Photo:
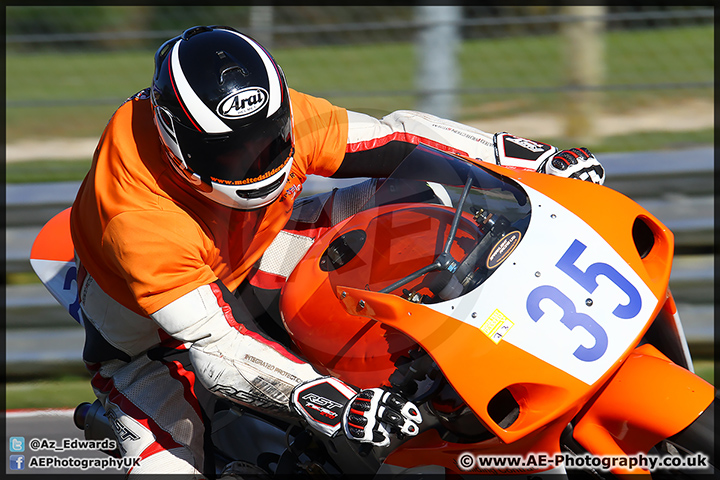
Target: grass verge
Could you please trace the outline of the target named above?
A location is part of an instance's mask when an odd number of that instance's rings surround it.
[[[133,50],[78,52],[18,52],[11,48],[6,54],[6,130],[8,139],[78,136],[99,136],[108,118],[124,99],[149,85],[152,77],[153,50]],[[272,53],[282,67],[291,86],[300,91],[325,97],[338,105],[362,111],[388,112],[402,108],[419,108],[416,82],[418,58],[411,34],[399,42],[288,48],[276,48]],[[685,88],[655,89],[657,85],[710,85],[700,89],[703,98],[713,99],[711,84],[714,77],[713,42],[714,26],[699,26],[642,30],[610,31],[605,35],[605,83],[621,90],[619,94],[606,95],[605,108],[623,111],[666,96],[695,95]],[[462,96],[458,119],[463,120],[489,108],[489,104],[506,103],[521,111],[562,108],[563,95],[537,93],[567,84],[569,67],[564,59],[565,38],[561,35],[524,35],[518,36],[465,40],[459,50],[459,86],[464,89],[482,89],[486,93]],[[508,89],[529,90],[524,93],[500,93]],[[495,111],[496,115],[508,115],[509,111]]]
[[[34,161],[14,162],[6,164],[6,183],[31,183],[48,182],[77,181],[82,180],[88,171],[91,165],[91,159],[85,160],[42,160]]]
[[[95,398],[88,377],[71,376],[59,378],[6,383],[6,406],[7,410],[18,409],[73,408],[83,401],[93,402]]]

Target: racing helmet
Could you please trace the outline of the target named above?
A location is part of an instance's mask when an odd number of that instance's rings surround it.
[[[151,92],[153,116],[164,149],[173,167],[194,189],[215,202],[234,209],[249,210],[265,207],[279,197],[290,173],[294,154],[293,123],[288,89],[283,72],[268,52],[254,40],[232,28],[223,26],[196,26],[163,44],[155,53],[155,69]]]

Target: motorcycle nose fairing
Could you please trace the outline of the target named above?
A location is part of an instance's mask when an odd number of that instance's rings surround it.
[[[472,162],[420,145],[400,166],[359,213],[334,227],[314,244],[286,283],[280,302],[285,325],[303,354],[332,374],[360,387],[389,385],[392,373],[413,348],[428,353],[448,384],[494,438],[473,444],[476,449],[498,449],[497,441],[509,446],[502,452],[559,451],[559,432],[601,391],[611,375],[632,383],[631,367],[620,368],[624,362],[664,357],[649,345],[631,355],[655,317],[672,302],[667,289],[673,253],[673,234],[642,207],[619,193],[594,184]],[[644,395],[630,388],[611,390],[581,429],[586,448],[596,454],[637,453],[631,448],[649,448],[683,422],[690,423],[712,400],[713,388],[699,380],[693,393],[673,398],[686,408],[675,424],[626,439],[586,433],[611,413],[607,405],[629,393]],[[436,429],[405,443],[388,460],[399,465],[417,461],[419,450],[423,460],[457,470],[456,460],[471,444],[447,442]],[[556,435],[534,436],[541,429],[557,430]],[[663,370],[662,361],[650,363]],[[665,402],[658,410],[673,406]]]

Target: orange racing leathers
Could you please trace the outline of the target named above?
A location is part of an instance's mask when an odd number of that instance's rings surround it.
[[[92,167],[81,187],[73,206],[71,220],[74,246],[81,262],[102,289],[127,308],[141,315],[148,315],[196,288],[220,279],[231,291],[235,289],[289,217],[293,202],[308,174],[330,175],[336,171],[345,153],[348,125],[346,112],[322,100],[292,93],[296,146],[292,172],[281,197],[266,209],[247,212],[222,207],[193,191],[173,169],[165,157],[153,122],[150,100],[140,95],[125,103],[115,114],[105,130],[95,153]]]

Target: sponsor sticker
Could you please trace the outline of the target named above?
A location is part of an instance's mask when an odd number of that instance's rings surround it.
[[[508,257],[518,245],[522,236],[521,232],[516,230],[507,234],[500,239],[490,251],[487,258],[486,265],[488,269],[493,269],[497,267],[508,258]]]
[[[497,309],[495,309],[488,319],[479,327],[481,331],[497,345],[514,324],[510,319]]]

